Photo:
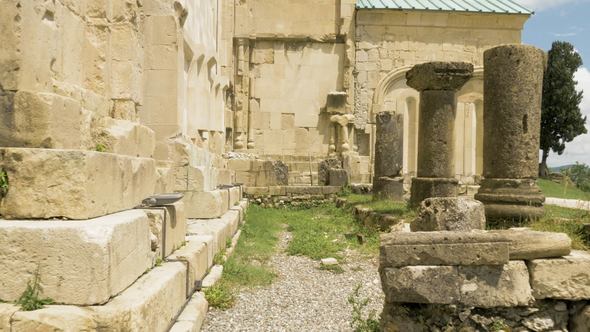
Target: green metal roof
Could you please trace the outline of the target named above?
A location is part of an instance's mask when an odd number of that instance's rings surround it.
[[[357,0],[356,8],[361,9],[382,9],[405,10],[418,10],[441,11],[472,12],[487,13],[520,14],[533,14],[533,12],[512,0]]]

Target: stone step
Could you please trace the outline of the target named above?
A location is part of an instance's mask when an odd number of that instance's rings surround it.
[[[221,218],[204,220],[189,220],[188,225],[188,235],[210,235],[214,237],[214,241],[213,245],[215,249],[215,253],[225,250],[227,241],[232,238],[233,234],[237,231],[240,223],[240,215],[238,211],[232,210],[224,214]]]
[[[170,328],[176,316],[181,310],[187,298],[187,288],[186,265],[180,262],[171,262],[155,268],[145,275],[120,295],[114,298],[104,306],[90,307],[95,315],[99,330],[112,331],[151,331],[155,332],[166,331]]]
[[[184,264],[179,262],[171,262],[152,269],[119,295],[110,300],[107,304],[100,306],[90,306],[84,307],[57,305],[51,305],[39,310],[26,312],[18,311],[12,314],[10,332],[45,331],[135,331],[158,332],[168,331],[187,299],[186,286],[186,269]],[[0,320],[2,317],[2,311],[0,311]]]
[[[158,177],[154,160],[92,151],[13,148],[0,148],[0,168],[6,172],[9,184],[8,193],[0,200],[0,215],[7,219],[38,219],[61,218],[85,220],[129,209],[138,205],[147,197],[153,195]]]
[[[173,326],[170,332],[199,332],[205,320],[206,315],[208,310],[208,303],[203,293],[202,292],[198,292],[194,294],[189,302],[178,318],[176,323]]]
[[[194,290],[195,282],[203,280],[209,268],[213,263],[213,258],[216,252],[214,245],[213,236],[208,236],[186,236],[186,245],[181,248],[168,257],[168,261],[175,261],[176,260],[186,262],[188,267],[189,285],[191,291]]]
[[[101,141],[100,143],[104,145],[107,151],[112,153],[137,157],[153,158],[155,148],[155,134],[153,130],[138,123],[126,120],[116,119],[105,117],[100,120],[99,125],[102,128],[100,137]]]
[[[185,203],[187,214],[188,219],[208,219],[219,218],[230,209],[240,202],[242,198],[242,189],[238,186],[219,189],[204,192],[188,191],[182,192],[185,196],[183,200]]]
[[[38,271],[43,292],[43,296],[51,298],[57,303],[65,304],[88,305],[105,303],[113,296],[123,291],[145,272],[152,264],[149,223],[146,213],[141,210],[131,210],[83,221],[14,221],[0,220],[0,280],[0,299],[7,301],[14,301],[19,298],[34,274]]]

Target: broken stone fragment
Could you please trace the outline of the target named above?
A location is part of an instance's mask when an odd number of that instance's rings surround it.
[[[450,266],[463,265],[502,265],[509,262],[509,241],[500,236],[483,232],[412,232],[410,233],[394,233],[386,234],[381,237],[380,262],[380,268],[426,265],[446,265]]]
[[[321,259],[321,265],[324,266],[331,266],[338,265],[338,263],[337,259],[333,258],[323,258],[325,259]]]
[[[468,231],[477,229],[484,230],[486,225],[485,210],[483,203],[467,197],[440,197],[438,198],[430,198],[425,200],[421,203],[418,211],[419,215],[411,224],[411,230],[415,232],[426,231]]]

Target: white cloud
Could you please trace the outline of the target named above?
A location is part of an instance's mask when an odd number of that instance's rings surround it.
[[[586,2],[589,0],[518,0],[519,3],[528,8],[536,11],[540,11],[574,2]]]
[[[575,162],[584,163],[590,165],[590,134],[589,134],[585,134],[577,137],[574,141],[566,144],[566,148],[564,154],[560,156],[554,153],[550,153],[548,164],[552,166],[557,166],[576,163]],[[582,113],[588,117],[586,125],[589,133],[590,133],[590,71],[587,67],[582,67],[575,73],[575,78],[578,82],[578,91],[584,91],[584,97],[580,106]]]

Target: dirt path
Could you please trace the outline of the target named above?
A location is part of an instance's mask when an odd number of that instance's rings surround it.
[[[369,259],[352,251],[345,253],[345,261],[341,266],[345,272],[339,274],[319,269],[319,263],[306,257],[288,256],[284,251],[290,238],[289,233],[282,233],[279,245],[279,250],[271,259],[271,265],[278,276],[270,286],[243,291],[238,295],[235,306],[227,311],[223,311],[212,308],[207,315],[203,331],[336,331],[352,331],[350,324],[352,313],[352,307],[347,300],[357,284],[362,284],[360,298],[371,298],[367,310],[375,310],[378,316],[382,309],[383,298],[377,268],[377,258]]]

